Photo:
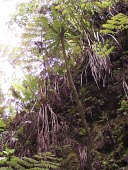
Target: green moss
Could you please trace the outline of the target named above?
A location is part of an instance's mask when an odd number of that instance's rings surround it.
[[[24,126],[23,125],[21,126],[20,127],[17,131],[17,134],[18,136],[23,134]]]

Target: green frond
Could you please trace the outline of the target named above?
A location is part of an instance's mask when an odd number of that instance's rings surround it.
[[[48,170],[50,169],[38,168],[40,167],[35,167],[28,170]]]
[[[116,33],[117,29],[119,31],[125,30],[123,29],[128,29],[128,16],[125,15],[121,13],[120,13],[116,15],[111,18],[112,19],[107,20],[107,23],[102,25],[102,27],[103,29],[99,32],[102,33],[108,34],[107,33],[113,34]]]
[[[103,30],[101,30],[100,33],[107,34],[114,34],[115,32],[111,30],[107,29]]]
[[[49,45],[45,48],[47,49],[53,49],[54,50],[58,48],[58,40],[52,42],[48,42]]]
[[[24,160],[32,164],[37,164],[39,162],[37,160],[27,157],[23,157]]]
[[[3,130],[6,126],[6,125],[2,119],[0,119],[0,130],[2,128]]]
[[[99,58],[109,56],[110,54],[110,52],[111,54],[114,49],[113,45],[112,47],[109,47],[109,44],[102,45],[101,43],[96,43],[93,45],[93,49],[95,53],[95,54],[99,56]]]
[[[110,24],[117,24],[117,21],[112,19],[111,20],[107,20],[107,23]],[[105,25],[104,23],[102,26],[102,28],[104,24]]]
[[[43,17],[40,17],[40,21],[46,26],[48,26],[49,22],[48,24],[48,20],[45,16],[41,16]]]
[[[53,153],[49,152],[46,152],[42,154],[42,157],[47,158],[53,160],[60,160],[57,158],[56,157]]]
[[[51,161],[42,161],[39,163],[35,165],[38,167],[42,167],[50,169],[50,168],[54,169],[58,169],[57,168],[60,164],[49,162]]]
[[[4,165],[4,164],[7,160],[7,158],[5,157],[0,157],[0,166],[3,165]]]
[[[46,152],[39,156],[40,155],[35,155],[35,157],[34,158],[24,157],[22,158],[24,159],[21,159],[15,156],[12,156],[10,160],[9,159],[8,161],[6,156],[4,160],[3,158],[0,163],[0,167],[4,167],[5,170],[9,169],[10,168],[18,170],[46,170],[55,169],[57,170],[60,165],[61,159],[56,158],[55,155],[49,152]],[[6,167],[3,166],[6,165]]]
[[[23,160],[21,159],[17,161],[20,165],[24,167],[29,168],[33,167],[33,165],[29,162],[27,160]]]
[[[12,168],[8,167],[1,167],[0,170],[14,170]]]
[[[102,27],[106,29],[112,30],[116,27],[112,24],[114,23],[109,23],[111,24],[103,24]]]

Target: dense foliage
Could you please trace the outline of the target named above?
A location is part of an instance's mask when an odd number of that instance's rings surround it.
[[[107,0],[103,1],[69,0],[47,1],[47,3],[40,1],[38,4],[36,0],[25,3],[18,4],[17,14],[16,12],[9,23],[10,27],[16,25],[24,29],[22,36],[22,41],[19,47],[13,49],[9,59],[13,67],[19,66],[22,71],[22,76],[20,81],[13,83],[10,87],[10,96],[5,98],[4,94],[0,92],[0,167],[3,169],[24,169],[41,169],[48,170],[52,169],[73,170],[101,170],[113,170],[128,167],[128,142],[128,64],[128,3],[124,0]]]

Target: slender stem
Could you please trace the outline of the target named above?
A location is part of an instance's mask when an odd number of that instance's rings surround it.
[[[85,113],[84,108],[79,98],[78,93],[74,84],[74,83],[71,72],[68,62],[68,61],[65,49],[64,40],[64,36],[65,35],[61,36],[61,41],[63,56],[65,61],[66,69],[67,69],[69,82],[74,96],[74,101],[76,102],[80,116],[82,120],[82,124],[84,129],[86,130],[86,134],[88,139],[87,140],[87,162],[88,170],[92,170],[91,159],[91,155],[92,145],[91,136],[90,134],[88,125],[85,118]]]

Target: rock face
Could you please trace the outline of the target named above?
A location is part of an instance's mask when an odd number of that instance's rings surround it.
[[[103,87],[103,81],[98,82],[98,87],[91,74],[88,74],[88,76],[83,75],[82,80],[82,86],[80,81],[81,77],[81,73],[84,66],[80,67],[78,74],[75,73],[74,80],[81,100],[84,106],[85,110],[85,116],[89,126],[92,138],[93,144],[93,151],[92,156],[93,168],[96,170],[115,170],[120,169],[124,170],[124,168],[127,170],[128,162],[128,149],[128,104],[127,93],[128,75],[128,57],[127,53],[121,51],[120,57],[118,52],[111,56],[112,67],[111,74],[106,79],[105,87]],[[49,92],[49,96],[51,96],[49,100],[53,110],[56,114],[57,118],[56,120],[58,125],[56,135],[56,149],[51,146],[50,151],[56,152],[56,155],[63,158],[62,165],[62,169],[67,168],[67,167],[71,170],[77,170],[86,169],[86,163],[87,159],[86,154],[86,150],[87,140],[85,135],[86,131],[82,128],[81,123],[81,119],[77,110],[76,104],[74,103],[72,94],[70,92],[71,90],[67,82],[67,78],[58,78],[58,87],[59,93]],[[22,114],[18,115],[12,123],[10,129],[13,131],[20,126],[17,132],[18,141],[10,142],[10,145],[16,148],[16,154],[19,156],[23,155],[26,156],[30,156],[37,153],[38,147],[38,133],[43,125],[41,116],[37,126],[38,115],[39,113],[37,108],[37,111],[32,113],[26,114],[28,115]],[[48,108],[49,129],[51,129],[52,123],[50,116],[51,111]],[[49,131],[49,144],[51,144],[51,135]],[[20,152],[23,147],[21,146],[25,146],[24,152]],[[27,146],[26,144],[29,135],[29,143]],[[22,118],[25,123],[21,124]],[[59,144],[59,148],[57,148],[57,144]],[[36,127],[33,130],[33,125]],[[86,85],[86,79],[88,80]]]

